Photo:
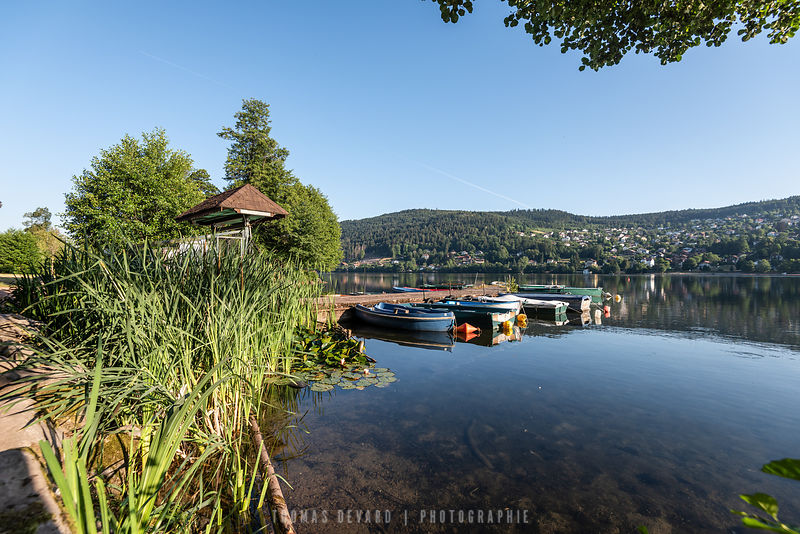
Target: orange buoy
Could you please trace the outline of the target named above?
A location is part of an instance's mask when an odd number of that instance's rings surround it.
[[[526,314],[518,314],[516,318],[517,325],[521,327],[525,327],[527,324],[527,318]]]
[[[468,323],[462,323],[456,328],[456,332],[463,334],[480,333],[480,328],[475,327]]]

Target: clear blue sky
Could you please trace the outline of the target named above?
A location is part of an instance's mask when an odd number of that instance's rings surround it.
[[[18,2],[5,5],[0,23],[0,230],[21,225],[23,213],[44,205],[59,213],[72,176],[89,167],[91,158],[129,133],[135,135],[163,126],[175,148],[183,149],[222,186],[227,143],[215,135],[223,125],[231,125],[243,98],[259,98],[271,104],[274,137],[292,152],[287,164],[303,182],[320,187],[341,219],[361,218],[411,208],[502,210],[526,207],[562,209],[581,214],[617,214],[724,205],[800,194],[800,36],[785,46],[768,45],[764,36],[743,45],[734,34],[722,48],[693,48],[678,65],[661,66],[653,56],[630,55],[617,67],[579,73],[579,54],[561,54],[557,46],[539,48],[520,28],[509,30],[501,24],[508,7],[496,0],[477,1],[476,12],[454,25],[441,23],[436,3],[417,0],[300,1],[296,2]]]

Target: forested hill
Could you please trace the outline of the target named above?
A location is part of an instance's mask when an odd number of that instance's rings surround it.
[[[578,215],[558,210],[515,210],[503,212],[479,212],[419,209],[407,210],[365,219],[342,221],[342,243],[346,262],[382,257],[418,263],[445,265],[454,253],[470,252],[474,261],[477,253],[486,264],[509,265],[522,257],[534,264],[538,261],[556,261],[572,255],[583,257],[608,257],[618,253],[621,247],[613,247],[612,229],[636,230],[641,237],[647,235],[652,243],[671,233],[673,243],[676,230],[701,229],[704,239],[720,241],[744,236],[748,242],[755,242],[760,235],[784,232],[790,227],[788,238],[797,230],[800,213],[800,195],[784,199],[745,203],[727,207],[599,217]],[[687,234],[686,240],[692,239],[696,245],[697,240]]]
[[[693,220],[716,219],[744,215],[759,217],[781,214],[796,214],[800,212],[800,196],[793,196],[785,199],[751,202],[718,208],[676,210],[651,213],[598,217],[577,215],[557,210],[516,210],[500,213],[525,219],[531,223],[550,228],[566,228],[579,225],[629,226],[650,226],[686,224]]]

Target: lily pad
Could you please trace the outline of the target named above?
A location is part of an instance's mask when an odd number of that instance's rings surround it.
[[[390,386],[390,384],[391,383],[382,381],[375,384],[374,386],[378,388],[385,388]]]
[[[310,389],[313,391],[319,392],[323,392],[330,391],[334,389],[334,386],[330,384],[325,384],[318,382],[311,385]]]

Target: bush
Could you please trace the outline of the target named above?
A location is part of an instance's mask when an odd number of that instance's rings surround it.
[[[9,273],[23,273],[31,271],[40,263],[43,258],[41,253],[38,247],[36,238],[30,233],[24,231],[13,229],[0,234],[0,272]]]

